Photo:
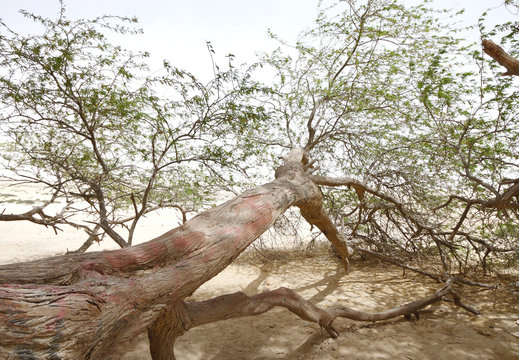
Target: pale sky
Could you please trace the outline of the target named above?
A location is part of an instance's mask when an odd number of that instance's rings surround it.
[[[317,0],[127,0],[66,0],[67,16],[72,19],[81,17],[88,18],[106,14],[137,17],[145,34],[125,37],[125,46],[134,50],[150,51],[156,67],[164,59],[168,59],[172,65],[191,71],[198,76],[210,76],[212,69],[205,41],[211,41],[218,56],[222,58],[229,53],[235,54],[237,63],[252,62],[257,52],[271,50],[278,45],[268,38],[267,32],[269,28],[284,39],[293,41],[299,32],[312,24],[317,14]],[[14,30],[20,32],[34,32],[34,27],[17,12],[20,8],[51,18],[58,12],[59,4],[57,0],[0,0],[0,18]],[[433,5],[440,8],[467,9],[463,19],[466,25],[475,24],[483,11],[490,7],[499,7],[503,0],[434,0]],[[492,13],[498,23],[511,18],[510,14],[502,7]],[[412,0],[408,3],[416,3]]]

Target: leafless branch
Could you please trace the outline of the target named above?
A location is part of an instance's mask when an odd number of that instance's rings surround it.
[[[433,294],[426,297],[389,310],[375,313],[369,313],[355,310],[339,305],[335,305],[325,310],[318,307],[308,301],[289,288],[284,287],[253,296],[248,296],[242,292],[225,295],[200,302],[186,303],[185,312],[186,329],[217,321],[240,317],[258,315],[268,311],[276,306],[284,307],[304,320],[317,323],[328,332],[331,337],[336,338],[341,334],[333,327],[333,322],[336,318],[341,317],[358,321],[381,321],[401,316],[408,318],[411,314],[418,316],[419,310],[429,305],[442,300],[444,296],[452,295],[454,304],[475,315],[479,314],[478,310],[462,303],[458,294],[452,288],[449,280],[444,286]]]

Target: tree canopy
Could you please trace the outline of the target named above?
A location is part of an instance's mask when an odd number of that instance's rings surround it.
[[[63,6],[56,20],[24,12],[28,18],[44,26],[43,34],[22,35],[1,23],[0,42],[0,116],[2,177],[18,183],[39,183],[52,191],[49,201],[21,214],[0,214],[0,221],[26,220],[51,227],[72,226],[86,231],[88,238],[79,253],[0,266],[0,355],[10,358],[111,358],[121,346],[147,330],[153,359],[174,359],[175,339],[192,327],[229,318],[259,314],[281,305],[305,320],[317,323],[334,338],[340,334],[332,325],[337,316],[362,321],[378,321],[402,315],[418,317],[418,310],[449,295],[453,303],[476,315],[479,311],[463,303],[455,288],[459,283],[494,289],[495,285],[479,281],[494,266],[518,263],[519,180],[517,107],[518,93],[512,75],[519,74],[516,24],[508,23],[486,31],[484,13],[478,25],[483,44],[466,43],[462,32],[425,2],[412,7],[395,0],[344,1],[324,4],[313,28],[303,33],[295,45],[273,36],[281,46],[249,67],[236,67],[231,55],[224,71],[214,62],[214,79],[207,83],[165,61],[160,72],[151,72],[146,63],[147,53],[133,53],[110,43],[106,34],[112,31],[131,35],[135,19],[105,16],[89,20],[68,20]],[[197,302],[185,300],[201,285],[220,272],[294,206],[299,208],[302,217],[329,240],[346,269],[353,254],[367,254],[432,278],[444,285],[432,295],[374,315],[339,305],[323,310],[285,287],[253,296],[239,292]],[[183,224],[146,243],[131,246],[135,229],[143,215],[162,207],[175,207],[183,214]],[[267,168],[275,168],[275,179],[242,192],[234,198],[187,220],[186,213],[204,206],[222,190],[240,191],[269,176]],[[125,249],[82,253],[93,241],[108,236]],[[48,206],[59,199],[65,205],[57,212],[50,212]],[[275,74],[271,82],[259,81],[261,71]],[[207,43],[210,56],[215,50]]]
[[[207,84],[165,61],[161,72],[151,72],[146,63],[147,53],[133,53],[108,42],[106,33],[113,31],[132,36],[135,19],[107,16],[89,20],[69,20],[64,7],[56,20],[24,12],[28,18],[44,26],[44,34],[20,35],[2,23],[1,44],[1,75],[3,162],[10,180],[41,183],[53,191],[49,203],[61,198],[66,203],[58,214],[45,213],[45,204],[24,214],[3,215],[3,220],[26,219],[52,226],[69,225],[84,229],[88,235],[83,251],[95,240],[107,235],[123,247],[130,245],[140,217],[160,207],[177,207],[184,215],[206,203],[220,189],[242,188],[265,177],[265,169],[279,164],[276,158],[289,149],[302,147],[306,158],[316,160],[314,175],[332,174],[344,181],[332,183],[322,180],[325,201],[336,222],[343,225],[344,234],[357,248],[395,256],[405,262],[426,255],[437,255],[443,270],[464,272],[476,264],[487,270],[490,260],[516,261],[518,160],[517,93],[512,76],[499,76],[499,64],[483,54],[480,44],[468,44],[463,38],[463,31],[445,18],[455,19],[458,14],[435,10],[426,2],[413,6],[390,0],[342,1],[329,5],[324,2],[314,26],[303,33],[294,45],[272,36],[281,46],[248,68],[234,66],[232,54],[224,70],[214,63],[214,79]],[[512,58],[517,52],[515,23],[506,23],[487,31],[483,14],[478,25],[481,38],[500,37]],[[257,81],[262,70],[275,74],[271,83]],[[208,42],[209,55],[215,51]]]
[[[454,268],[462,273],[477,262],[486,272],[489,258],[517,261],[518,159],[517,90],[512,77],[499,76],[500,66],[492,58],[483,56],[480,43],[472,44],[463,39],[463,31],[445,20],[445,12],[432,10],[427,3],[409,7],[397,1],[344,1],[324,9],[318,17],[315,27],[303,34],[295,46],[296,52],[281,48],[263,59],[276,70],[277,76],[272,103],[272,136],[286,147],[301,146],[318,162],[323,172],[356,179],[344,179],[343,185],[351,186],[355,192],[332,189],[325,191],[327,203],[337,222],[344,224],[347,238],[382,253],[398,254],[406,261],[425,253],[438,255],[446,272]],[[510,23],[485,31],[485,13],[478,26],[483,39],[501,34],[513,57],[517,50],[514,38],[515,25]],[[337,182],[326,185],[341,185]]]
[[[148,53],[134,53],[108,42],[106,32],[115,32],[130,35],[140,30],[134,28],[135,19],[107,16],[89,20],[68,20],[64,5],[58,19],[48,19],[26,12],[22,13],[44,27],[44,34],[20,35],[3,24],[0,40],[1,63],[0,94],[3,104],[1,118],[2,125],[4,177],[18,182],[43,184],[53,195],[48,203],[18,218],[52,226],[69,225],[84,229],[88,235],[83,251],[94,241],[107,235],[122,247],[131,245],[134,231],[141,217],[157,208],[172,207],[180,210],[185,221],[187,213],[197,210],[220,189],[231,189],[236,183],[232,174],[245,174],[250,164],[246,160],[259,152],[248,140],[247,134],[257,128],[265,116],[264,108],[254,102],[253,95],[263,90],[250,77],[249,70],[242,73],[230,65],[226,71],[218,70],[210,83],[204,85],[192,74],[176,68],[165,60],[162,72],[152,72],[145,63]],[[65,204],[57,214],[45,212],[44,207],[57,200]],[[167,92],[169,96],[158,95]]]

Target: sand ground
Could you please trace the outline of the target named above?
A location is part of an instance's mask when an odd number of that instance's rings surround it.
[[[519,359],[519,292],[513,292],[507,286],[496,290],[487,290],[465,287],[461,289],[465,302],[475,306],[483,313],[477,317],[449,303],[435,304],[424,312],[418,320],[408,321],[402,318],[376,323],[362,323],[344,319],[336,319],[335,324],[341,335],[338,339],[331,339],[316,324],[306,322],[283,308],[276,308],[262,315],[218,322],[194,328],[178,339],[176,346],[177,359],[187,360],[292,359],[326,360],[331,359],[405,359],[409,360],[472,359]],[[265,264],[238,264],[230,266],[216,277],[201,287],[193,296],[193,300],[201,300],[235,291],[243,291],[249,295],[283,286],[289,287],[319,306],[325,307],[338,303],[355,309],[372,312],[380,311],[400,305],[431,293],[442,286],[414,275],[403,275],[401,270],[376,262],[355,261],[349,275],[331,257],[320,257],[287,261],[275,261]],[[124,360],[150,359],[147,339],[145,335],[136,340],[135,348],[124,356]]]
[[[408,321],[402,318],[376,323],[363,323],[337,318],[335,325],[342,335],[337,339],[331,339],[315,324],[306,322],[284,309],[276,308],[262,315],[212,323],[190,330],[177,341],[176,350],[178,360],[301,359],[318,360],[339,359],[397,359],[410,360],[477,359],[519,359],[519,289],[507,285],[517,279],[496,278],[485,280],[501,282],[502,286],[496,290],[484,290],[468,287],[459,288],[465,302],[476,307],[483,313],[479,316],[474,316],[448,303],[435,304],[417,320]],[[403,275],[401,269],[376,262],[355,261],[349,274],[330,256],[320,255],[314,257],[298,258],[291,261],[283,260],[239,262],[230,266],[217,276],[205,284],[193,295],[192,300],[201,300],[236,291],[243,291],[250,295],[284,286],[291,288],[320,307],[326,307],[338,303],[359,310],[374,312],[394,307],[427,295],[442,287],[432,281],[410,274]],[[56,236],[53,230],[24,222],[0,222],[0,263],[24,261],[59,254],[79,247],[85,238],[84,233],[67,230]],[[139,229],[137,243],[152,238],[176,226],[177,220],[174,213],[160,212],[146,218]],[[34,194],[38,189],[0,188],[0,210],[6,208],[15,212],[26,209],[34,204]],[[150,359],[146,334],[138,337],[121,360],[143,360]],[[116,248],[115,244],[107,242],[94,246],[91,250]]]

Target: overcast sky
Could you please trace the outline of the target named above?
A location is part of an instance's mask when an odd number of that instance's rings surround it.
[[[268,28],[286,40],[293,40],[301,30],[311,25],[317,14],[317,0],[127,0],[67,0],[66,4],[68,17],[72,19],[80,17],[87,18],[106,14],[139,17],[140,27],[144,28],[144,35],[130,36],[124,45],[135,50],[145,50],[151,53],[156,64],[163,59],[167,59],[174,65],[191,71],[196,75],[206,77],[213,71],[205,44],[206,40],[211,41],[218,55],[223,56],[229,53],[235,54],[239,63],[253,61],[256,52],[272,49],[277,45],[267,35]],[[22,32],[31,31],[31,24],[18,13],[18,9],[25,9],[50,18],[58,13],[59,5],[58,0],[0,0],[0,18],[16,31]],[[487,8],[500,6],[503,0],[434,0],[433,5],[442,8],[467,9],[463,18],[466,25],[476,24],[478,18]],[[495,20],[501,22],[512,16],[502,7],[492,13]]]

